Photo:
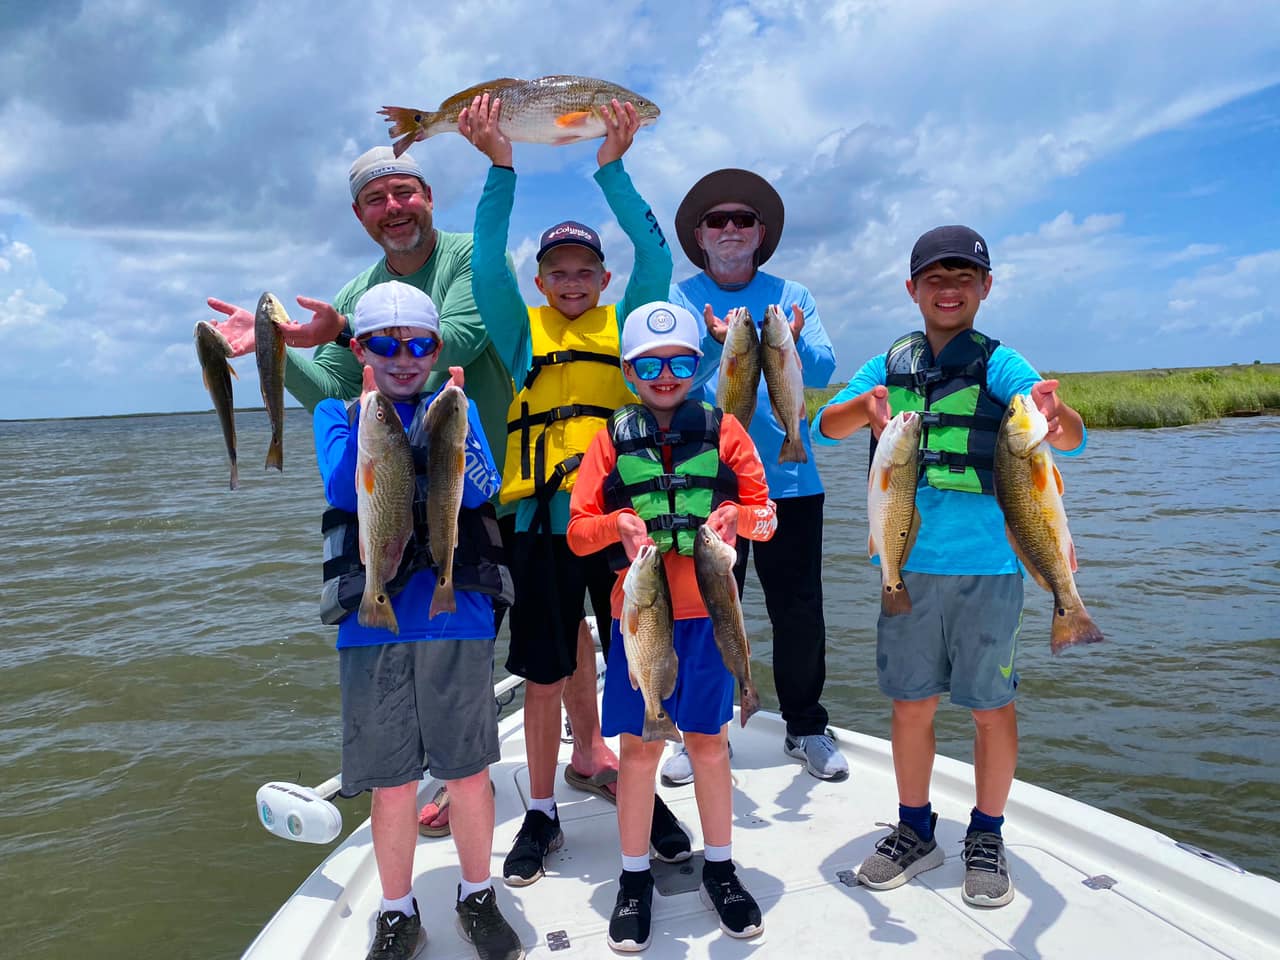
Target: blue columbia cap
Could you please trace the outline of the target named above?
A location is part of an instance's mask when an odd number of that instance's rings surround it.
[[[536,261],[540,262],[548,251],[558,246],[569,244],[575,244],[588,248],[603,264],[604,258],[600,238],[596,231],[585,225],[575,221],[565,221],[546,230],[542,235]]]
[[[910,275],[914,277],[929,266],[941,260],[954,258],[966,260],[990,271],[991,265],[986,242],[977,232],[966,226],[958,225],[938,226],[919,237],[912,250],[910,261]]]

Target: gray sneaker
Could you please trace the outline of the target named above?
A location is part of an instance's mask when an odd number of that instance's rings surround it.
[[[800,737],[785,736],[784,750],[788,755],[804,761],[808,772],[815,777],[827,781],[838,782],[847,779],[849,772],[848,762],[839,751],[831,737],[824,733]]]
[[[996,907],[1008,904],[1015,895],[1006,859],[1002,836],[988,832],[970,832],[964,838],[963,858],[965,865],[965,874],[962,892],[963,901],[975,906]]]
[[[920,839],[914,830],[902,821],[895,827],[882,822],[876,825],[891,827],[891,833],[877,843],[876,852],[866,859],[859,868],[857,876],[860,883],[872,889],[881,890],[893,889],[904,884],[917,874],[942,865],[945,857],[935,837],[926,842]],[[931,814],[931,826],[936,826],[937,814]]]

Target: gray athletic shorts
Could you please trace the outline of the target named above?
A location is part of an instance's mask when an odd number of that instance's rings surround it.
[[[351,796],[376,787],[393,787],[420,779],[425,767],[439,780],[461,779],[479,772],[500,759],[496,710],[492,693],[494,643],[489,640],[434,640],[339,649],[340,688],[343,729],[342,766],[343,794]]]
[[[1023,603],[1023,580],[1021,574],[954,576],[904,572],[904,580],[913,605],[910,614],[886,617],[881,613],[877,626],[877,669],[879,689],[893,700],[916,701],[950,691],[951,703],[977,710],[998,709],[1013,701],[1018,679],[1014,661]]]

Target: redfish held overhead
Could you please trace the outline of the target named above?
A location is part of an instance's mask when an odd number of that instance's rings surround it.
[[[481,83],[452,95],[435,110],[385,106],[379,111],[392,125],[388,133],[395,141],[393,148],[396,156],[400,156],[414,143],[445,132],[455,131],[459,114],[463,108],[469,107],[476,96],[487,94],[502,101],[500,129],[512,141],[560,145],[606,136],[606,125],[601,112],[613,100],[634,105],[642,126],[652,124],[661,112],[653,102],[619,85],[593,78],[568,75],[552,75],[531,80],[501,78]]]

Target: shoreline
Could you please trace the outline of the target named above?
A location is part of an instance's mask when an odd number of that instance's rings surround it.
[[[1220,419],[1280,415],[1280,364],[1256,363],[1221,366],[1143,369],[1139,370],[1069,373],[1045,372],[1044,378],[1060,380],[1059,392],[1065,402],[1078,411],[1089,429],[1146,429],[1189,425]],[[819,408],[845,384],[805,392],[810,420]]]

